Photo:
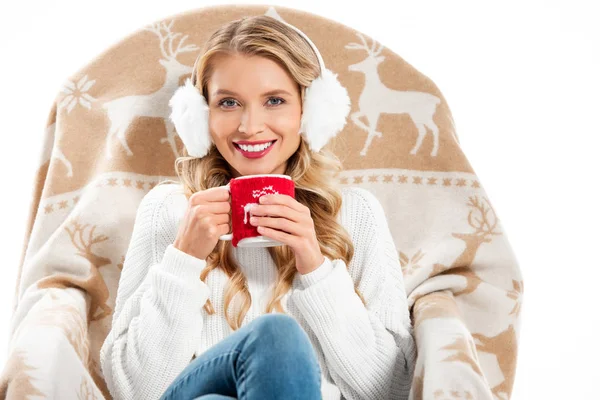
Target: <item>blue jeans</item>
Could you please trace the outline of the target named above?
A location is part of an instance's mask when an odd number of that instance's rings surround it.
[[[269,399],[304,400],[321,399],[321,371],[315,351],[306,333],[294,318],[285,314],[273,313],[263,315],[235,331],[194,359],[175,379],[163,394],[160,400],[213,400],[238,399],[248,400]]]

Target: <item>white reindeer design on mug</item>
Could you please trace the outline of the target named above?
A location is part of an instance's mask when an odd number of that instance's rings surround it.
[[[268,194],[279,194],[279,192],[275,190],[274,190],[272,185],[263,188],[259,190],[253,190],[252,192],[252,196],[254,199],[258,199],[262,196]],[[244,210],[244,224],[247,224],[247,216],[249,215],[250,211],[254,206],[258,205],[258,203],[248,203],[246,204],[241,206]]]

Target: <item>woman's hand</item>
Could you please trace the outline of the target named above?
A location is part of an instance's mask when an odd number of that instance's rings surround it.
[[[262,235],[274,239],[291,247],[296,257],[296,268],[302,274],[306,274],[318,268],[325,260],[321,252],[314,227],[314,223],[309,208],[305,206],[289,195],[277,194],[269,194],[259,198],[259,204],[251,208],[251,224],[258,227],[258,232]]]
[[[220,187],[214,187],[192,194],[188,202],[188,206],[184,217],[180,223],[176,239],[174,242],[174,247],[199,259],[205,260],[215,247],[219,239],[220,235],[227,234],[230,229],[230,214],[231,207],[229,201],[230,194],[226,188]]]

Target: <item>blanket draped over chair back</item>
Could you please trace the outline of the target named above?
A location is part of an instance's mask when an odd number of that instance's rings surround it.
[[[334,72],[351,97],[352,107],[345,129],[328,145],[343,161],[344,171],[338,176],[340,188],[349,185],[365,188],[375,194],[384,208],[395,241],[409,299],[418,355],[411,395],[413,399],[509,399],[515,375],[523,285],[519,266],[501,223],[481,183],[461,149],[449,106],[434,83],[402,58],[368,36],[329,19],[290,8],[259,5],[225,5],[192,10],[147,25],[117,43],[66,80],[48,115],[16,286],[8,359],[0,378],[0,398],[111,399],[99,364],[99,351],[111,325],[118,283],[139,203],[145,194],[161,180],[177,179],[173,164],[183,145],[169,119],[169,98],[191,73],[194,62],[208,36],[222,24],[246,16],[266,14],[290,23],[304,31],[321,51],[326,66]]]

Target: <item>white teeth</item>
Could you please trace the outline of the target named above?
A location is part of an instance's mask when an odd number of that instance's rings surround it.
[[[239,147],[245,151],[250,152],[259,152],[264,150],[269,147],[273,144],[273,142],[269,142],[261,145],[241,145],[240,143]]]

